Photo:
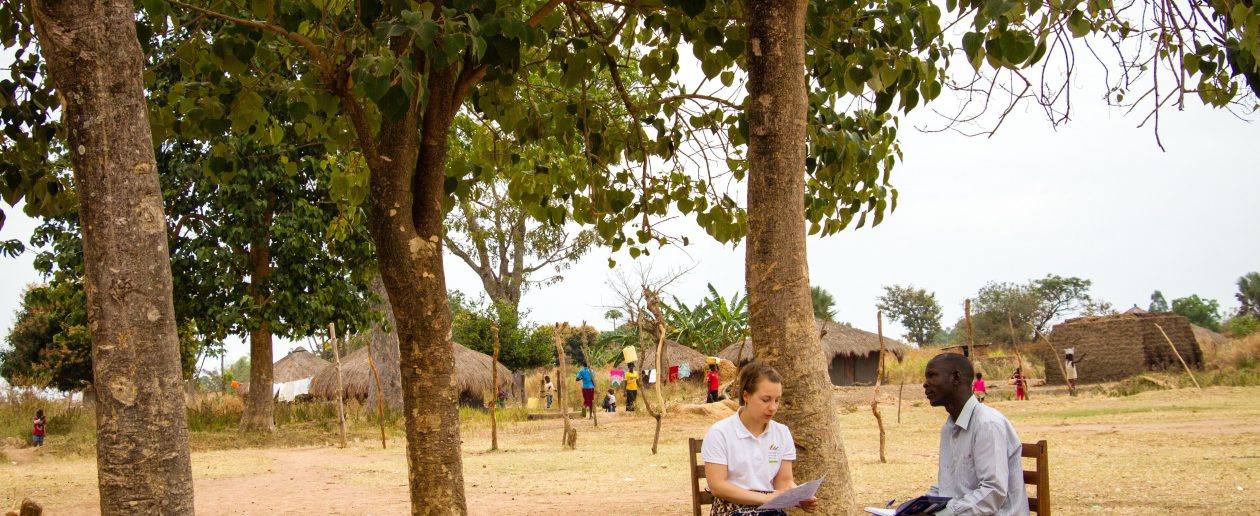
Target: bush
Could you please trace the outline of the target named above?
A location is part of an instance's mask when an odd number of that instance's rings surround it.
[[[1224,330],[1230,337],[1237,338],[1242,338],[1254,334],[1260,330],[1260,320],[1250,315],[1243,315],[1230,318],[1222,325]]]

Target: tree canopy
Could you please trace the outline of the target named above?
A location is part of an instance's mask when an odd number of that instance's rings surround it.
[[[911,286],[905,287],[894,285],[884,287],[885,293],[878,298],[877,306],[893,321],[898,322],[908,330],[904,338],[921,346],[933,342],[942,331],[940,323],[941,317],[941,308],[933,293],[928,292],[924,289]]]

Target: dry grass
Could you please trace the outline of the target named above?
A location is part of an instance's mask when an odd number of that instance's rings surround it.
[[[1213,387],[1203,390],[1152,391],[1122,398],[1089,393],[1075,398],[1039,395],[1030,402],[1000,402],[992,404],[1010,417],[1024,441],[1049,440],[1054,512],[1065,514],[1192,514],[1216,512],[1220,507],[1249,507],[1260,500],[1260,387]],[[666,417],[659,454],[651,456],[652,418],[623,413],[602,417],[599,429],[589,421],[577,421],[578,449],[562,451],[560,421],[513,421],[509,408],[500,427],[499,443],[504,452],[489,452],[489,426],[472,416],[463,428],[464,475],[470,510],[475,514],[550,512],[563,509],[593,510],[612,503],[625,512],[689,514],[685,438],[702,435],[714,418],[696,415]],[[351,451],[328,448],[194,452],[198,500],[226,500],[198,506],[199,511],[261,514],[310,511],[345,512],[366,492],[377,507],[406,511],[406,462],[396,433],[387,451],[376,448],[368,431]],[[878,463],[878,431],[868,410],[842,414],[841,420],[858,506],[872,505],[919,494],[934,481],[937,439],[944,413],[908,396],[899,425],[893,410],[885,406],[889,464]],[[8,508],[33,492],[58,514],[92,513],[95,482],[93,459],[44,455],[19,466],[0,465],[0,507]],[[250,505],[238,505],[249,495],[234,491],[261,479],[280,476],[308,500],[268,501],[264,495]],[[317,459],[306,469],[269,471],[288,458],[303,455]],[[303,477],[318,473],[338,480],[334,483]],[[335,428],[324,432],[327,441],[333,440]],[[285,426],[275,436],[284,437]]]

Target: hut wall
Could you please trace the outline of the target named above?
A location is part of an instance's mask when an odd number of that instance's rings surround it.
[[[833,358],[829,367],[829,376],[833,385],[842,386],[850,386],[858,384],[874,384],[878,368],[878,353],[856,356],[838,354]]]
[[[1047,384],[1065,384],[1058,362],[1062,361],[1065,348],[1074,348],[1077,356],[1084,355],[1085,360],[1078,364],[1078,382],[1087,383],[1119,380],[1142,372],[1181,366],[1156,325],[1163,328],[1188,364],[1193,367],[1202,367],[1202,352],[1195,339],[1188,320],[1176,314],[1128,314],[1106,317],[1073,319],[1054,327],[1049,337],[1058,353],[1053,356],[1049,346],[1037,346],[1036,354],[1046,362],[1045,373]]]

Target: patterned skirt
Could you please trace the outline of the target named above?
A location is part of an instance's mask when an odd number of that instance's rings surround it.
[[[730,502],[714,496],[711,512],[711,516],[787,516],[786,512],[782,510],[758,510],[756,505],[743,505]],[[757,492],[767,493],[762,491]]]

